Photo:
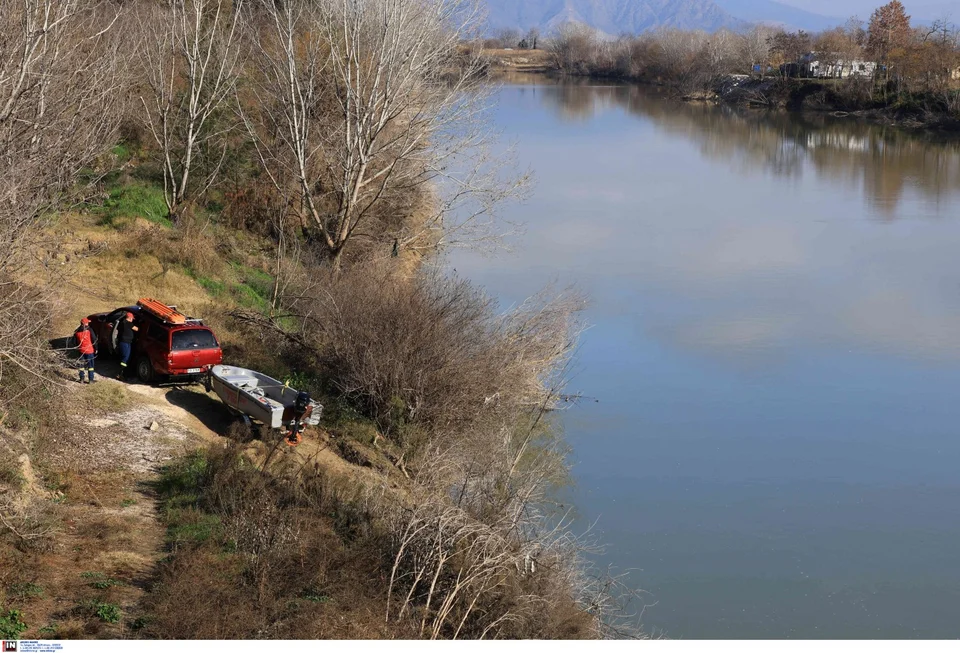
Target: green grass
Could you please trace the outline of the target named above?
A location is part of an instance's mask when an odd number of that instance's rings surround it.
[[[125,584],[123,581],[119,581],[111,578],[107,578],[102,572],[92,571],[87,571],[80,574],[81,577],[92,581],[88,584],[92,587],[99,590],[105,590],[117,586],[121,586]]]
[[[130,146],[125,143],[119,143],[110,151],[119,161],[128,161],[132,156],[133,152]]]
[[[226,289],[226,285],[223,281],[219,280],[199,274],[190,266],[184,266],[183,269],[186,274],[198,283],[201,287],[205,289],[207,293],[213,297],[218,297],[222,295]]]
[[[131,624],[131,628],[134,630],[141,630],[147,626],[152,620],[151,616],[140,616],[135,619]]]
[[[28,628],[27,624],[22,620],[22,612],[18,610],[10,610],[4,614],[0,614],[0,639],[7,640],[15,640],[19,639],[20,634]]]
[[[110,603],[98,602],[93,605],[95,615],[102,621],[106,623],[114,624],[119,622],[122,616],[122,611],[118,605]]]
[[[167,538],[173,545],[198,544],[220,535],[220,519],[216,516],[205,513],[198,508],[203,492],[209,481],[209,463],[203,452],[196,451],[164,469],[156,486],[162,499],[163,516],[167,524]]]
[[[170,509],[196,506],[203,488],[207,484],[209,472],[209,465],[206,457],[202,451],[195,451],[171,465],[164,468],[157,484],[157,489],[163,499],[163,508]]]
[[[215,280],[211,278],[201,276],[196,278],[196,281],[211,295],[215,297],[222,295],[226,289],[226,285],[224,282]]]
[[[260,270],[236,263],[231,264],[243,283],[251,287],[260,295],[264,297],[269,297],[273,291],[274,277],[271,275]]]
[[[161,186],[138,183],[118,187],[111,190],[102,207],[97,208],[93,211],[101,216],[97,223],[103,226],[119,226],[123,219],[140,217],[166,227],[171,227],[172,223],[168,218],[168,212]]]
[[[262,271],[235,262],[231,264],[240,282],[231,286],[231,292],[235,300],[242,306],[263,312],[267,312],[270,307],[270,300],[273,293],[274,277]]]
[[[118,623],[122,617],[122,610],[118,605],[100,600],[96,599],[89,599],[78,603],[75,609],[84,614],[96,617],[105,623],[114,624]]]
[[[252,287],[244,284],[239,284],[231,286],[231,294],[236,302],[241,306],[263,312],[267,312],[270,306],[269,302]]]
[[[265,313],[270,310],[270,301],[273,291],[274,278],[270,275],[259,270],[233,262],[230,266],[235,274],[235,280],[229,280],[217,279],[199,274],[189,266],[184,267],[185,273],[193,279],[212,297],[220,297],[229,294],[238,305]]]
[[[226,291],[226,284],[222,281],[200,275],[191,274],[190,276],[210,295],[214,297],[219,297]]]
[[[324,603],[331,602],[333,599],[329,596],[316,590],[307,590],[302,596],[302,598],[308,601],[316,603]]]
[[[217,537],[220,533],[221,522],[219,517],[207,514],[195,509],[174,509],[166,513],[168,528],[167,536],[172,545],[183,545],[200,544]]]

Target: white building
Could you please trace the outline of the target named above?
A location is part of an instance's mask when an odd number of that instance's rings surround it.
[[[824,78],[871,77],[878,66],[875,62],[860,60],[845,61],[842,55],[826,53],[811,52],[800,57],[799,64],[801,77]]]

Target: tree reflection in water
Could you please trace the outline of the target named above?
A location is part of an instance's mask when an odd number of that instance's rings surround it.
[[[670,133],[683,135],[698,145],[703,156],[737,166],[744,171],[761,169],[779,178],[798,178],[811,173],[832,183],[861,188],[876,218],[886,221],[895,220],[902,196],[910,188],[938,206],[950,196],[960,193],[960,139],[933,133],[909,131],[901,128],[873,124],[853,117],[840,118],[827,114],[777,112],[673,101],[657,88],[565,77],[562,81],[543,76],[514,74],[505,81],[532,84],[545,105],[567,121],[585,121],[602,112],[618,109],[655,121],[658,127]]]

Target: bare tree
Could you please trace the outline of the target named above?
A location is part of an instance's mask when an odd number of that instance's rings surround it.
[[[46,354],[40,340],[45,322],[44,297],[22,283],[20,271],[27,249],[40,240],[43,220],[63,201],[79,170],[109,145],[118,121],[117,98],[122,80],[119,45],[111,28],[118,17],[108,3],[90,3],[79,0],[0,0],[0,25],[4,31],[0,41],[0,375],[0,403],[10,383],[4,365],[39,382],[44,376],[40,366]]]
[[[522,38],[520,31],[515,28],[501,28],[496,31],[494,38],[499,48],[516,48],[521,40]]]
[[[576,73],[586,72],[587,68],[592,64],[597,52],[597,39],[595,31],[581,23],[570,22],[562,24],[558,29],[555,36],[550,39],[548,49],[556,67],[562,71]]]
[[[243,111],[265,166],[279,188],[292,180],[298,189],[304,228],[321,244],[337,270],[347,244],[356,236],[394,244],[396,248],[430,246],[487,233],[488,218],[498,203],[516,193],[526,178],[503,180],[499,160],[487,154],[492,135],[480,119],[490,90],[482,88],[481,61],[462,54],[461,42],[472,36],[479,16],[471,0],[326,0],[322,2],[291,1],[282,3],[263,2],[250,23],[262,75]]]
[[[876,9],[872,15],[869,23],[866,49],[876,60],[881,65],[876,72],[883,72],[884,79],[888,81],[891,68],[898,68],[905,57],[907,48],[911,39],[910,17],[906,14],[903,4],[898,0],[892,1]],[[898,71],[895,78],[901,78]]]
[[[537,27],[531,27],[528,31],[525,37],[524,37],[528,44],[528,47],[535,50],[538,48],[538,44],[540,37],[540,29]]]
[[[768,38],[769,50],[774,63],[782,66],[785,77],[790,75],[789,71],[797,66],[801,57],[812,49],[812,42],[809,34],[801,30],[795,33],[780,31]]]
[[[760,64],[763,72],[765,72],[766,66],[770,63],[771,53],[771,38],[777,33],[777,29],[764,25],[756,25],[746,32],[740,35],[740,46],[741,68],[748,71],[755,65]]]
[[[145,121],[160,150],[164,181],[164,198],[171,217],[176,220],[188,199],[206,191],[215,180],[227,151],[226,141],[223,137],[233,126],[231,121],[216,118],[226,100],[232,98],[238,75],[239,43],[238,25],[244,0],[172,0],[161,5],[140,7],[139,15],[144,38],[138,49],[146,81],[147,97],[141,97]]]

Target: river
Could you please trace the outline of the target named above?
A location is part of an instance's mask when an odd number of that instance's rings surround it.
[[[646,631],[674,638],[960,638],[960,158],[960,143],[829,117],[753,113],[671,102],[642,87],[533,79],[502,86],[492,120],[537,178],[532,198],[506,209],[504,218],[525,225],[525,232],[509,240],[513,250],[491,258],[465,251],[452,254],[452,266],[510,306],[549,283],[576,284],[592,300],[570,388],[585,397],[561,416],[572,451],[579,522],[607,545],[600,562],[630,571],[629,584],[646,592],[642,622]]]

